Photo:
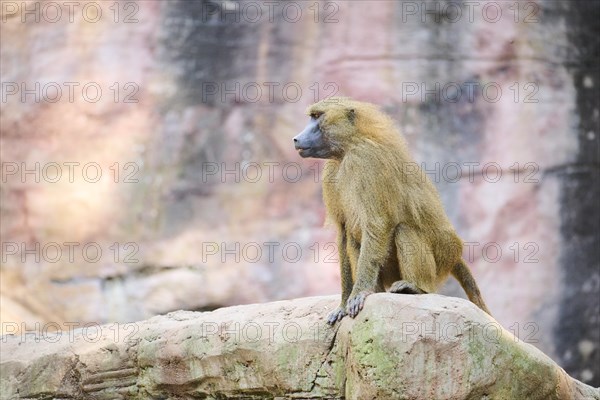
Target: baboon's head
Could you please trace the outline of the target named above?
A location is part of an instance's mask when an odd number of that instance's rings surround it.
[[[308,108],[307,113],[310,118],[310,122],[303,131],[293,138],[295,147],[299,151],[299,155],[304,158],[308,157],[330,159],[330,158],[341,159],[348,147],[353,141],[353,137],[356,131],[355,122],[357,115],[357,107],[360,103],[351,100],[346,98],[333,97],[314,104]]]

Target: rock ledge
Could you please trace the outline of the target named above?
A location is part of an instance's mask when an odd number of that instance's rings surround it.
[[[326,314],[337,305],[338,296],[318,297],[226,308],[204,313],[179,311],[135,323],[94,326],[55,334],[2,336],[0,397],[4,399],[253,399],[502,399],[600,399],[599,391],[568,376],[560,367],[534,347],[520,341],[466,300],[435,295],[411,296],[405,295],[378,294],[370,296],[357,320],[346,318],[333,329],[325,323]]]

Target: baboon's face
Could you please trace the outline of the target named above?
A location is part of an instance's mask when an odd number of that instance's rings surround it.
[[[298,151],[300,156],[304,158],[314,157],[315,158],[331,158],[331,150],[328,141],[323,132],[320,125],[323,119],[323,115],[312,114],[309,123],[302,132],[301,132],[293,139],[295,147]]]
[[[325,159],[336,158],[342,158],[344,151],[344,144],[348,142],[347,137],[352,134],[352,121],[354,110],[347,110],[342,106],[335,104],[324,107],[319,103],[309,109],[310,122],[303,131],[293,138],[295,147],[299,151],[299,155],[304,158],[321,158]]]

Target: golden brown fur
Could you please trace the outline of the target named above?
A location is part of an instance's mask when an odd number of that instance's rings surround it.
[[[437,190],[421,169],[417,167],[407,150],[407,146],[390,118],[373,105],[344,98],[331,98],[309,106],[308,114],[318,121],[324,140],[331,150],[324,172],[323,195],[329,221],[337,227],[339,251],[342,274],[342,302],[339,309],[332,314],[329,322],[333,323],[347,313],[354,316],[359,312],[367,295],[388,288],[395,292],[414,293],[435,292],[451,272],[458,279],[471,300],[482,309],[489,313],[480,295],[476,284],[462,258],[462,242],[455,232],[443,209]]]

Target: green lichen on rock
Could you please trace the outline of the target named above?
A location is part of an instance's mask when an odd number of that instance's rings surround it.
[[[498,364],[504,366],[504,374],[498,373],[498,393],[497,398],[521,398],[547,400],[558,399],[557,386],[560,381],[559,370],[551,360],[532,346],[519,341],[520,345],[516,345],[517,339],[511,334],[504,331],[498,343],[497,357]],[[528,379],[514,379],[514,377],[524,377]]]
[[[393,348],[386,347],[387,338],[387,333],[385,329],[381,329],[381,325],[372,320],[361,320],[360,323],[354,324],[352,328],[350,342],[352,354],[352,359],[359,373],[371,380],[376,387],[387,388],[398,383],[393,380],[397,373],[398,363],[398,356]]]

